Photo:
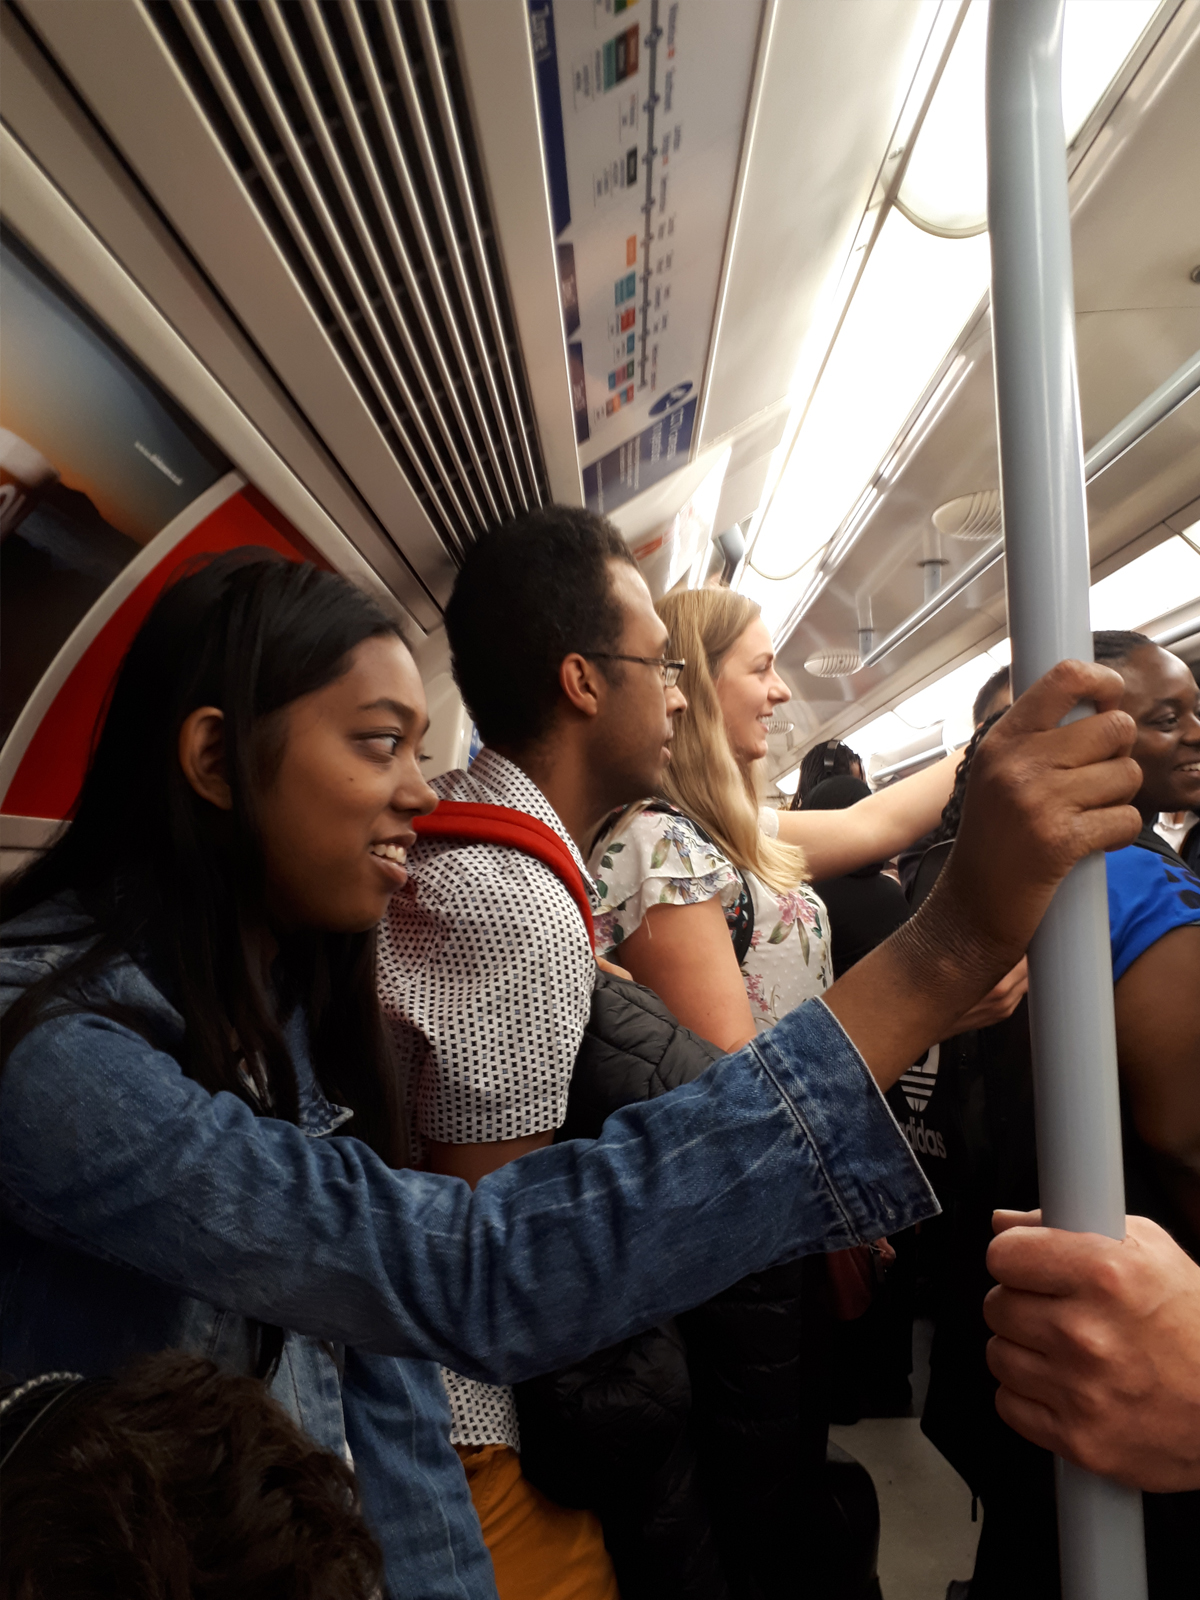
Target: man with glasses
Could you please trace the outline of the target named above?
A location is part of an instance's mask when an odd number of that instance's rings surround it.
[[[485,745],[468,772],[449,771],[432,782],[441,799],[505,808],[534,817],[563,841],[584,880],[590,842],[610,812],[655,791],[667,760],[673,719],[685,706],[666,631],[625,543],[608,522],[580,509],[550,507],[520,517],[474,545],[459,574],[445,616],[455,676]],[[428,1168],[476,1183],[487,1173],[550,1141],[565,1117],[569,1081],[590,1011],[596,965],[579,908],[556,873],[539,859],[502,844],[429,837],[409,852],[410,883],[392,901],[379,947],[379,989],[407,1070],[413,1118]],[[501,1591],[574,1600],[616,1599],[616,1587],[598,1523],[591,1513],[564,1510],[543,1499],[520,1475],[517,1419],[512,1393],[443,1371],[453,1418],[452,1438],[464,1461]]]

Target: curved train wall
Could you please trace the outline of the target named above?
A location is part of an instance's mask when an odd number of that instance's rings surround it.
[[[6,231],[0,234],[0,302],[3,306],[4,381],[0,396],[0,812],[7,818],[64,819],[70,817],[113,675],[144,616],[172,575],[197,557],[249,544],[265,546],[291,559],[327,562],[231,467],[230,463],[38,260]]]

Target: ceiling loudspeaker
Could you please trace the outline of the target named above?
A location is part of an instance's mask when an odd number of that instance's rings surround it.
[[[809,675],[820,678],[836,678],[849,676],[862,668],[862,658],[858,650],[847,648],[840,648],[820,652],[805,660],[804,669]]]
[[[1002,520],[1000,494],[998,488],[959,497],[938,507],[933,513],[932,520],[937,532],[966,540],[990,540],[1002,534]]]

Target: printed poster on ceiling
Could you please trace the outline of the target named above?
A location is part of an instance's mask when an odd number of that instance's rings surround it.
[[[593,511],[611,511],[689,460],[714,317],[760,22],[759,4],[715,4],[710,0],[528,0],[544,148],[558,256],[560,299],[569,359],[578,455],[587,503]]]

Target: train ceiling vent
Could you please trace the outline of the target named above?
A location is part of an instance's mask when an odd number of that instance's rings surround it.
[[[804,671],[811,676],[822,678],[832,678],[847,677],[861,670],[862,660],[859,651],[848,648],[826,650],[809,657],[804,663]]]
[[[196,3],[192,0],[158,0],[150,8],[166,44],[188,80],[405,475],[448,547],[460,554],[483,530],[547,499],[544,473],[446,8],[421,1],[331,5],[312,0]]]
[[[937,532],[966,540],[991,540],[1002,533],[1002,519],[1000,495],[998,488],[958,497],[938,507],[933,514],[932,520]]]

